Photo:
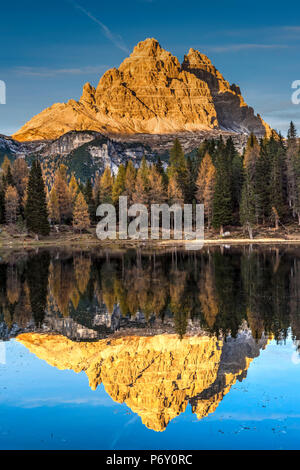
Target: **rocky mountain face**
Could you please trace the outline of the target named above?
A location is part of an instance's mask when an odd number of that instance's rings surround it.
[[[35,156],[40,159],[46,180],[50,187],[57,169],[61,163],[66,165],[70,174],[74,172],[75,176],[84,182],[89,178],[94,178],[97,172],[101,174],[108,165],[115,174],[118,168],[121,163],[125,164],[128,160],[132,160],[136,167],[139,165],[144,155],[150,163],[155,160],[157,153],[150,148],[149,145],[141,143],[137,141],[133,142],[119,141],[113,140],[97,132],[91,131],[70,131],[57,139],[52,140],[20,142],[5,136],[0,136],[0,163],[1,165],[5,154],[12,160],[19,158],[26,158],[29,164]]]
[[[162,135],[167,134],[172,135],[185,132],[224,131],[248,134],[252,132],[259,136],[270,134],[271,129],[244,101],[238,86],[229,84],[206,56],[193,49],[185,56],[182,65],[175,56],[163,49],[155,39],[146,39],[135,47],[130,57],[126,58],[119,68],[110,69],[102,76],[96,89],[88,83],[84,85],[82,96],[79,101],[70,100],[66,103],[57,103],[34,117],[13,136],[17,141],[24,141],[56,139],[70,131],[95,131],[107,135],[132,135],[139,134]]]
[[[35,355],[49,364],[61,370],[71,369],[77,372],[84,371],[88,377],[90,386],[94,391],[102,383],[113,400],[119,403],[124,403],[140,416],[145,426],[156,431],[164,431],[171,420],[185,411],[187,404],[191,404],[193,413],[200,419],[215,411],[220,402],[237,380],[242,380],[246,377],[248,368],[253,358],[259,356],[261,348],[266,347],[267,339],[263,338],[257,343],[248,331],[243,331],[234,339],[228,337],[226,341],[208,336],[188,336],[181,339],[176,335],[168,334],[148,337],[142,336],[128,336],[111,338],[94,342],[74,342],[60,335],[43,335],[35,333],[25,333],[16,338]]]

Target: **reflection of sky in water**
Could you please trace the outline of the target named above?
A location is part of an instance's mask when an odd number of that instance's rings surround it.
[[[102,385],[95,391],[90,390],[85,372],[77,374],[72,371],[60,371],[29,353],[25,347],[13,340],[6,343],[6,365],[0,364],[0,448],[10,448],[109,449],[201,449],[217,448],[240,449],[246,448],[263,449],[299,449],[300,413],[300,365],[291,360],[295,347],[290,339],[281,346],[272,341],[250,365],[246,379],[235,383],[214,412],[199,422],[192,412],[189,404],[185,412],[171,421],[164,432],[157,433],[146,428],[142,423],[140,417],[136,415],[124,404],[115,403],[106,393]]]

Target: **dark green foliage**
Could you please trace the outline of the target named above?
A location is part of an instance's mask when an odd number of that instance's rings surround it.
[[[245,175],[242,191],[241,197],[240,210],[240,221],[243,227],[247,229],[251,238],[252,238],[252,227],[255,223],[256,218],[255,217],[255,208],[256,210],[255,201],[255,196],[253,184],[252,184],[250,172],[246,170]]]
[[[169,167],[169,174],[175,176],[178,184],[186,200],[188,189],[188,173],[187,164],[182,147],[177,137],[174,141],[173,147],[170,152]]]
[[[186,203],[190,204],[194,201],[195,197],[196,189],[196,183],[197,175],[196,168],[191,157],[189,155],[187,158],[187,178],[186,199]]]
[[[48,218],[48,213],[46,200],[45,187],[40,164],[36,159],[32,164],[31,170],[30,172],[27,190],[27,200],[25,210],[25,216],[27,228],[30,231],[36,234],[45,236],[49,235],[50,229]]]
[[[291,121],[287,136],[289,142],[290,141],[295,140],[297,136],[297,133],[296,128],[293,122]]]
[[[226,146],[221,138],[217,144],[215,163],[216,171],[216,179],[213,204],[213,218],[212,223],[213,227],[217,229],[221,228],[225,225],[231,224],[233,217],[232,174],[232,160],[233,156],[230,147]]]
[[[91,222],[95,222],[96,218],[96,204],[93,195],[93,189],[92,184],[90,179],[88,179],[86,184],[84,187],[83,192],[86,202],[87,203],[90,217]]]

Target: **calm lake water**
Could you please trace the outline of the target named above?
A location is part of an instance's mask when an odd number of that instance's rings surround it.
[[[153,252],[142,251],[58,250],[2,253],[0,264],[0,449],[300,449],[300,259],[300,247],[256,247],[240,248],[220,247],[191,252],[176,250]]]

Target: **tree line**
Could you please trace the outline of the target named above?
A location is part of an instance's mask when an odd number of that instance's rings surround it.
[[[51,224],[57,226],[65,224],[71,225],[80,232],[96,222],[96,207],[102,203],[113,203],[117,209],[119,197],[126,195],[128,199],[128,204],[138,203],[147,205],[164,203],[173,204],[204,204],[206,228],[223,232],[225,226],[242,226],[252,239],[254,227],[273,224],[277,230],[279,225],[295,221],[300,225],[300,149],[294,124],[291,123],[286,140],[274,132],[271,137],[259,140],[251,133],[242,155],[236,149],[232,139],[205,140],[194,156],[185,156],[179,140],[175,140],[170,152],[168,165],[163,165],[159,156],[155,163],[148,163],[144,157],[137,169],[131,160],[119,166],[118,173],[114,175],[109,167],[84,184],[73,174],[69,176],[67,167],[63,164],[56,170],[53,184],[51,188],[46,187],[39,161],[35,160],[29,169],[24,159],[20,158],[11,163],[6,156],[2,166],[0,182],[0,223],[15,224],[26,227],[28,231],[41,235],[49,235]]]
[[[133,251],[117,256],[102,256],[95,252],[62,252],[27,254],[19,258],[0,263],[0,314],[9,328],[14,324],[26,329],[33,321],[38,328],[43,324],[45,314],[54,318],[70,318],[89,329],[96,329],[94,319],[100,312],[111,315],[117,305],[123,318],[129,320],[141,312],[149,323],[157,318],[162,324],[172,319],[176,331],[180,336],[184,335],[190,322],[215,335],[237,334],[246,321],[255,339],[260,339],[263,334],[274,335],[278,341],[286,339],[291,327],[293,339],[300,340],[300,317],[299,313],[300,297],[299,285],[300,279],[300,258],[295,250],[256,250],[246,247],[241,250],[227,251],[215,247],[196,253],[181,252],[151,255],[145,255]]]

